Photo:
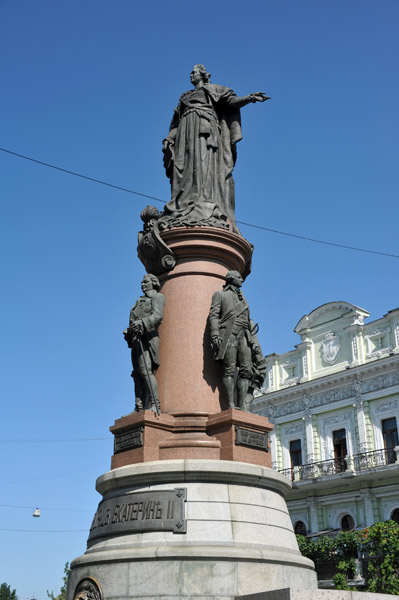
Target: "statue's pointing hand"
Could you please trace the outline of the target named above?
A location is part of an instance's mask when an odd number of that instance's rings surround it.
[[[254,102],[263,102],[269,99],[271,99],[272,98],[267,96],[262,92],[251,93],[251,101]]]

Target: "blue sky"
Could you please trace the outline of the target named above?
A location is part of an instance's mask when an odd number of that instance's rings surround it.
[[[261,90],[273,97],[268,103],[245,106],[242,113],[244,139],[239,145],[235,171],[237,219],[290,233],[398,255],[398,39],[399,3],[395,0],[304,0],[190,1],[72,0],[0,0],[0,55],[2,79],[0,147],[168,201],[169,185],[162,167],[161,143],[180,94],[190,88],[189,74],[195,62],[205,63],[214,82],[231,87],[240,95]],[[0,580],[16,588],[20,598],[46,599],[46,589],[59,591],[64,563],[84,552],[88,529],[99,498],[94,488],[95,478],[109,468],[113,442],[107,428],[134,405],[128,352],[122,334],[144,270],[135,253],[140,210],[148,203],[142,198],[43,167],[0,151],[1,187],[2,302],[1,321],[2,473],[0,511]],[[345,300],[367,309],[375,320],[398,305],[397,259],[325,246],[243,226],[242,234],[255,245],[253,270],[244,287],[265,354],[287,351],[300,341],[292,330],[301,317],[326,301]],[[31,517],[35,505],[42,509],[39,520]]]

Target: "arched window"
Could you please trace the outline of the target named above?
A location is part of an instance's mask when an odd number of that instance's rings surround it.
[[[354,520],[352,516],[347,514],[342,517],[341,522],[341,530],[344,531],[349,531],[355,528]]]
[[[304,522],[302,521],[298,521],[295,523],[294,530],[295,534],[300,535],[306,535],[306,526]]]
[[[392,511],[390,519],[394,521],[399,524],[399,508],[397,508]]]

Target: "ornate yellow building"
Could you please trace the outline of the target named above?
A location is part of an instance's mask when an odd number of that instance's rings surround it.
[[[295,329],[302,341],[293,350],[284,354],[267,355],[267,373],[265,385],[252,402],[254,413],[268,416],[275,427],[271,435],[271,447],[273,468],[283,473],[293,481],[293,488],[287,499],[292,521],[296,532],[313,535],[328,531],[366,527],[376,522],[392,518],[399,522],[399,457],[398,434],[399,412],[399,308],[389,311],[383,318],[365,324],[363,320],[370,315],[365,310],[346,302],[332,302],[321,306],[301,318]]]

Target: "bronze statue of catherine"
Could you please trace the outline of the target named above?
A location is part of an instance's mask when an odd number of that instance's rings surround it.
[[[183,226],[207,226],[228,227],[227,218],[235,230],[235,213],[234,182],[232,174],[236,159],[236,143],[242,139],[240,116],[240,108],[252,102],[263,102],[269,98],[261,91],[239,98],[230,88],[210,83],[210,76],[204,65],[195,65],[191,74],[191,79],[194,89],[184,93],[181,97],[172,119],[169,133],[163,142],[164,162],[166,173],[171,182],[171,200],[167,203],[161,220],[164,227]]]

